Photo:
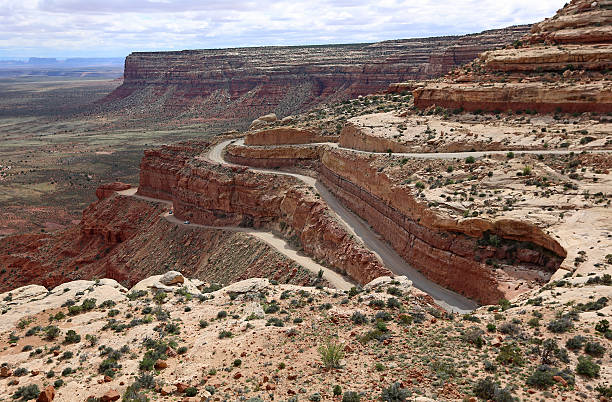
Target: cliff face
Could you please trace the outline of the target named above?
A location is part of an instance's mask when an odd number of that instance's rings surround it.
[[[199,118],[250,119],[272,111],[284,116],[298,112],[324,101],[350,98],[383,90],[391,83],[411,79],[431,78],[446,73],[456,66],[471,60],[481,52],[499,47],[518,39],[528,31],[529,26],[518,26],[471,35],[391,41],[369,44],[221,49],[215,50],[192,50],[176,52],[133,53],[126,58],[123,84],[107,97],[106,102],[138,113],[137,109],[154,108],[162,114],[195,113]]]
[[[486,304],[494,303],[501,298],[507,298],[512,291],[507,286],[513,279],[488,267],[484,262],[488,258],[513,259],[532,266],[536,269],[551,273],[557,270],[562,260],[556,254],[565,255],[563,248],[553,239],[534,226],[520,221],[504,220],[493,222],[475,218],[458,221],[439,217],[407,189],[402,187],[370,165],[367,158],[348,154],[337,150],[329,150],[323,153],[319,171],[321,180],[343,203],[369,223],[407,261],[429,278],[439,284]],[[494,234],[510,241],[497,247],[482,245],[480,240],[486,232]]]
[[[612,85],[609,79],[609,71],[612,66],[612,2],[605,1],[572,0],[553,17],[533,26],[530,34],[504,49],[483,52],[478,60],[449,74],[443,82],[430,83],[414,91],[415,105],[420,108],[435,106],[472,111],[515,111],[532,110],[545,113],[556,112],[588,112],[607,113],[612,111]]]
[[[145,150],[140,166],[140,183],[137,194],[150,197],[167,200],[172,200],[172,190],[176,185],[176,175],[185,164],[188,161],[208,145],[208,142],[198,141],[191,141],[172,145],[168,145],[154,149]]]
[[[240,226],[260,228],[278,233],[290,241],[301,246],[306,253],[318,260],[326,262],[340,272],[345,272],[352,278],[360,283],[364,284],[377,277],[390,274],[369,250],[355,241],[352,237],[332,216],[327,206],[309,190],[292,177],[273,177],[248,171],[244,168],[233,168],[217,166],[206,161],[196,160],[186,165],[177,176],[177,184],[173,191],[174,214],[181,219],[188,219],[198,224],[225,226]]]

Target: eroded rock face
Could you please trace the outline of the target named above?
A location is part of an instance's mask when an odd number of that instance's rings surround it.
[[[176,184],[176,175],[185,163],[204,149],[209,143],[195,141],[195,142],[167,145],[156,149],[146,150],[140,164],[140,183],[138,189],[138,194],[155,198],[168,200],[172,199],[172,189]]]
[[[311,165],[320,158],[321,148],[317,146],[308,146],[294,147],[290,146],[282,147],[254,147],[234,145],[226,147],[225,159],[229,162],[242,165],[265,168],[305,166]]]
[[[127,196],[115,195],[93,204],[84,211],[82,220],[79,224],[62,231],[46,234],[11,236],[4,238],[0,244],[0,265],[7,271],[0,274],[0,292],[30,284],[37,284],[22,289],[13,295],[14,300],[28,300],[47,293],[43,286],[52,287],[68,281],[105,277],[115,279],[125,285],[132,286],[143,278],[175,268],[191,277],[222,283],[228,283],[252,277],[268,277],[279,281],[300,284],[310,284],[312,277],[309,272],[275,251],[269,246],[245,234],[211,229],[201,229],[195,230],[178,226],[165,220],[162,215],[170,208],[166,203],[147,201]]]
[[[375,230],[382,235],[402,257],[429,278],[437,283],[485,304],[496,303],[499,299],[508,297],[507,283],[513,281],[502,272],[495,272],[483,262],[488,258],[515,258],[549,274],[557,270],[566,252],[556,241],[532,224],[509,219],[500,219],[493,222],[483,219],[471,218],[458,221],[439,216],[424,203],[419,202],[407,188],[394,184],[392,179],[380,173],[368,163],[368,157],[354,155],[340,150],[328,149],[323,154],[320,169],[320,179],[344,204],[372,225]],[[477,241],[486,233],[493,233],[505,239],[531,243],[529,250],[523,250],[519,245],[484,246]]]
[[[176,187],[173,192],[174,213],[180,219],[188,219],[195,223],[219,226],[240,226],[261,228],[279,233],[291,242],[301,245],[306,253],[330,264],[339,271],[344,272],[360,283],[366,283],[379,276],[391,274],[370,251],[352,239],[348,232],[333,218],[327,206],[307,188],[294,178],[255,173],[242,168],[233,168],[218,166],[203,160],[194,160],[187,164],[178,175]]]
[[[303,144],[332,141],[337,140],[337,136],[325,136],[313,131],[288,127],[280,127],[269,129],[256,131],[247,134],[245,138],[245,145],[272,145],[295,144]]]
[[[553,17],[533,26],[531,33],[515,44],[504,49],[485,52],[475,61],[465,68],[459,68],[450,74],[441,82],[427,84],[413,91],[416,107],[425,108],[434,106],[471,111],[516,111],[531,110],[544,113],[559,112],[586,112],[607,113],[612,111],[612,85],[605,75],[612,66],[612,11],[607,1],[572,0]]]
[[[100,185],[96,191],[96,195],[99,201],[100,200],[110,197],[114,192],[126,190],[131,188],[130,184],[119,182],[115,182],[111,183]]]
[[[457,37],[443,37],[390,41],[371,44],[337,45],[309,47],[275,47],[199,50],[190,50],[177,52],[133,53],[126,58],[123,84],[104,100],[108,106],[131,110],[136,113],[153,108],[158,115],[176,115],[187,109],[199,108],[201,118],[249,121],[274,110],[281,117],[296,113],[325,101],[351,98],[383,90],[391,83],[411,79],[432,78],[445,73],[459,64],[470,61],[483,51],[495,48],[518,39],[529,30],[527,25]],[[263,127],[269,123],[258,118],[254,127]]]
[[[470,111],[481,111],[533,110],[543,113],[551,113],[559,110],[567,113],[582,112],[591,112],[606,113],[612,110],[612,83],[606,82],[599,82],[580,84],[555,84],[536,82],[532,83],[512,83],[508,84],[496,83],[485,86],[475,85],[468,83],[434,83],[418,89],[413,92],[415,97],[415,107],[426,108],[433,105],[453,109],[462,109]]]

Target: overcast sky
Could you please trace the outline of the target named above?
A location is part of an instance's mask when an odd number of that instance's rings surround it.
[[[536,22],[552,15],[566,0],[341,0],[268,0],[258,1],[236,0],[0,0],[0,57],[105,57],[124,56],[134,51],[173,50],[246,46],[315,44],[365,42],[393,39],[470,33],[517,24]]]

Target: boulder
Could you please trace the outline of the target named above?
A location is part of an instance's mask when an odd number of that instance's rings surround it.
[[[265,313],[260,303],[256,302],[250,302],[244,307],[245,318],[252,317],[250,318],[255,318],[259,319],[264,318],[265,314]]]
[[[405,276],[397,276],[393,277],[387,276],[382,276],[373,280],[364,286],[364,289],[374,289],[380,286],[389,285],[389,284],[397,282],[397,286],[406,289],[410,288],[412,286],[412,282]]]
[[[277,121],[277,117],[275,113],[272,113],[265,115],[258,118],[258,120],[260,120],[268,123],[272,123]]]
[[[179,284],[183,284],[185,281],[185,279],[182,274],[176,271],[168,271],[161,277],[160,282],[164,285],[170,286]]]
[[[108,391],[100,398],[100,402],[107,402],[116,401],[120,399],[120,395],[116,390],[112,389]]]
[[[52,402],[55,396],[55,390],[53,386],[49,385],[40,393],[36,401],[39,402]]]
[[[231,284],[223,289],[222,291],[231,294],[238,294],[255,293],[265,289],[269,287],[270,283],[268,279],[264,278],[252,278]]]
[[[168,366],[167,362],[163,360],[160,359],[155,362],[155,369],[159,370],[167,368]]]
[[[11,376],[13,372],[12,371],[9,367],[5,366],[2,366],[0,369],[0,377],[6,378]]]

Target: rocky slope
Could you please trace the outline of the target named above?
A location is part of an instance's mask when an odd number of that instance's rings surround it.
[[[83,218],[79,224],[52,234],[12,236],[4,238],[0,244],[0,289],[5,291],[28,284],[37,284],[45,286],[56,286],[64,282],[78,279],[111,278],[129,286],[146,277],[172,268],[180,269],[195,278],[227,284],[238,280],[256,276],[266,276],[286,283],[309,284],[313,279],[312,274],[263,243],[245,234],[212,229],[191,229],[175,225],[159,216],[170,209],[167,204],[116,194],[93,204],[83,212]]]
[[[610,332],[597,315],[611,313],[607,300],[572,307],[569,333],[555,314],[563,309],[549,290],[542,293],[538,303],[502,304],[461,317],[444,315],[404,277],[380,278],[359,289],[343,292],[332,289],[275,284],[267,279],[254,279],[238,282],[221,289],[172,271],[143,279],[129,290],[111,279],[69,282],[51,289],[33,285],[0,294],[3,319],[0,325],[0,394],[9,399],[46,401],[180,400],[187,402],[222,400],[398,400],[431,401],[539,399],[590,400],[610,394]],[[577,284],[583,293],[612,296],[609,285]]]
[[[189,50],[178,52],[133,53],[126,58],[124,81],[105,101],[105,107],[134,115],[147,114],[154,118],[171,115],[200,120],[221,119],[243,122],[273,111],[282,116],[299,112],[325,101],[349,98],[384,90],[390,83],[408,79],[432,78],[445,73],[454,67],[472,60],[478,53],[499,47],[518,39],[527,32],[529,26],[517,26],[478,34],[455,37],[443,37],[390,41],[370,44],[248,48],[208,50]]]
[[[612,83],[610,73],[612,65],[612,3],[607,0],[602,1],[572,0],[553,17],[533,26],[530,34],[504,49],[488,51],[481,54],[479,59],[465,67],[457,69],[440,82],[431,83],[415,90],[415,105],[420,108],[427,108],[432,106],[473,111],[517,111],[530,110],[547,113],[556,112],[583,112],[606,113],[612,112]]]

